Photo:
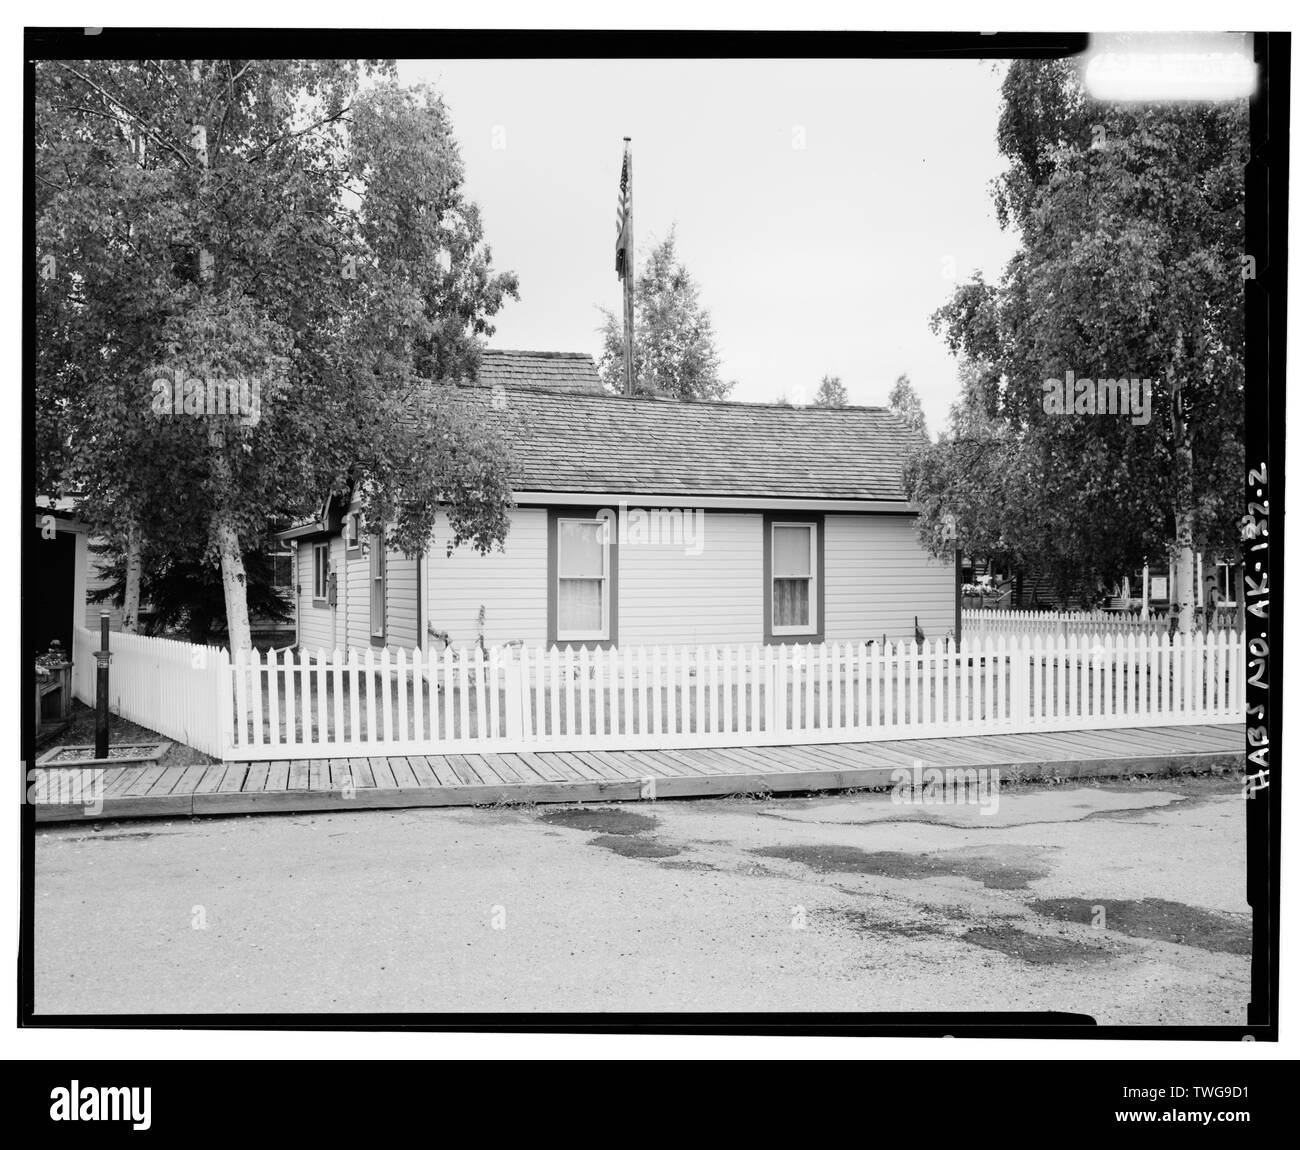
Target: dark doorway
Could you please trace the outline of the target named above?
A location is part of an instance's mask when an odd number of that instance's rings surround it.
[[[72,614],[75,573],[75,534],[68,532],[56,532],[53,537],[44,537],[40,527],[31,527],[30,536],[33,600],[26,615],[30,625],[29,654],[32,658],[47,651],[52,640],[59,639],[67,656],[71,658],[73,621]]]

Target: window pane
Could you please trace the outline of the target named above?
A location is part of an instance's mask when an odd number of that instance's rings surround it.
[[[809,589],[810,581],[806,579],[775,579],[773,586],[773,627],[809,626]]]
[[[792,577],[807,578],[811,576],[810,558],[811,526],[774,526],[773,531],[773,578],[787,578]]]
[[[604,523],[598,523],[561,520],[558,525],[559,535],[559,577],[564,578],[601,578],[604,574]]]
[[[603,629],[603,580],[573,579],[561,579],[558,583],[557,610],[558,631],[562,634],[573,633],[601,633]]]

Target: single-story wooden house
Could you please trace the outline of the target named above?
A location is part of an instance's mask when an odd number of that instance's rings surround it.
[[[464,387],[465,398],[512,445],[514,506],[504,550],[484,555],[465,549],[447,557],[441,531],[422,556],[404,556],[361,520],[358,500],[330,499],[317,519],[281,533],[296,549],[297,628],[299,649],[499,644],[621,646],[664,644],[718,645],[912,639],[917,625],[935,640],[955,632],[959,586],[952,561],[936,561],[920,545],[900,474],[916,435],[886,408],[799,408],[747,403],[693,403],[609,395],[600,390],[591,357],[532,353],[489,354],[478,387]]]

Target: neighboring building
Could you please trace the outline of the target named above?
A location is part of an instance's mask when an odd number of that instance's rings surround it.
[[[29,585],[35,600],[24,604],[28,656],[45,653],[56,638],[68,654],[72,651],[73,627],[84,622],[88,578],[89,528],[76,516],[71,499],[55,501],[38,497],[34,520],[27,534],[32,577]]]
[[[476,384],[487,387],[509,387],[520,386],[558,391],[603,394],[604,389],[591,356],[584,353],[540,352],[484,349]]]
[[[515,502],[504,551],[482,556],[465,548],[447,557],[442,518],[424,555],[405,557],[360,521],[358,500],[329,500],[316,520],[280,533],[297,548],[298,642],[301,648],[393,647],[521,643],[531,645],[747,644],[912,639],[916,625],[936,640],[955,631],[957,598],[952,563],[933,560],[916,538],[916,514],[903,495],[901,467],[917,436],[885,408],[798,408],[736,403],[695,403],[611,395],[579,384],[596,378],[590,357],[510,352],[496,359],[494,382],[463,392],[512,447]],[[511,383],[501,383],[508,360]]]
[[[967,595],[965,606],[1018,610],[1074,610],[1100,606],[1105,610],[1166,614],[1176,596],[1176,570],[1171,560],[1156,560],[1104,588],[1099,588],[1097,598],[1086,603],[1078,594],[1063,595],[1050,576],[1040,572],[1019,572],[1008,564],[963,558],[962,582],[966,587],[982,583],[990,589],[989,593]],[[1241,563],[1213,562],[1197,551],[1195,559],[1194,607],[1199,610],[1207,607],[1221,611],[1236,610]]]

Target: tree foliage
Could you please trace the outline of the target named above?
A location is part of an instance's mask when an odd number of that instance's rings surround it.
[[[634,376],[636,393],[692,401],[725,399],[733,389],[735,381],[722,381],[711,316],[700,301],[698,286],[676,253],[675,229],[651,251],[635,281],[633,296],[634,326]],[[622,317],[601,308],[603,348],[596,367],[608,392],[623,392],[624,346]]]
[[[923,407],[920,398],[905,372],[898,377],[888,397],[888,407],[911,428],[929,439],[929,434]]]
[[[141,597],[151,607],[145,629],[150,634],[168,634],[183,630],[191,643],[204,644],[227,635],[223,582],[218,569],[190,551],[168,551],[164,543],[152,540],[144,549]],[[294,621],[292,605],[277,586],[268,540],[244,553],[244,561],[247,578],[247,597],[250,614],[263,620],[285,623]],[[119,543],[106,542],[93,547],[98,556],[94,561],[109,582],[88,596],[90,603],[122,602],[125,590],[126,553]]]
[[[838,376],[824,375],[813,400],[813,406],[820,407],[844,407],[848,405],[848,399],[847,390]]]
[[[1006,73],[998,141],[1009,167],[994,191],[1000,220],[1018,230],[1022,241],[999,284],[976,279],[958,287],[932,321],[967,371],[954,431],[908,469],[914,495],[923,506],[923,531],[932,546],[954,533],[964,546],[1000,547],[1076,586],[1111,580],[1175,549],[1187,565],[1193,546],[1226,555],[1235,551],[1243,466],[1243,183],[1248,144],[1245,103],[1162,105],[1097,104],[1085,94],[1070,61],[1016,61]],[[1065,380],[1071,371],[1076,379],[1152,380],[1149,423],[1124,415],[1056,415],[1044,409],[1047,380]],[[976,489],[996,497],[996,520],[977,508]]]
[[[445,107],[434,90],[399,88],[392,61],[47,61],[36,64],[37,415],[40,487],[79,494],[88,519],[113,531],[137,524],[145,538],[221,563],[229,612],[247,616],[241,556],[273,515],[314,512],[324,494],[360,485],[370,523],[396,523],[395,540],[410,553],[424,548],[433,500],[451,501],[452,541],[490,547],[504,537],[508,493],[502,449],[457,408],[455,389],[437,383],[475,373],[479,342],[505,299],[518,294],[515,276],[494,272],[477,210],[463,195],[463,168]],[[232,380],[247,383],[256,411],[215,412],[204,397]],[[157,381],[181,380],[183,409],[160,410]],[[247,628],[235,618],[231,641],[247,642]]]

